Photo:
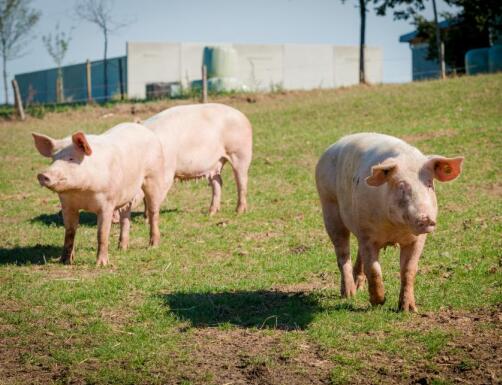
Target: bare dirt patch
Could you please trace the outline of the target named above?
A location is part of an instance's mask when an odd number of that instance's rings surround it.
[[[444,310],[437,313],[426,313],[414,316],[413,320],[404,321],[398,328],[420,330],[425,334],[433,330],[439,330],[452,336],[438,352],[429,358],[426,351],[422,351],[417,346],[417,352],[420,358],[413,362],[390,356],[383,352],[372,356],[371,360],[366,361],[368,365],[357,377],[352,379],[351,383],[358,384],[382,383],[389,384],[420,384],[424,385],[436,383],[459,384],[500,384],[502,377],[502,337],[501,333],[502,321],[502,306],[469,312],[463,311]]]
[[[335,281],[334,274],[328,271],[324,271],[316,274],[312,274],[307,281],[303,282],[299,282],[294,284],[284,285],[278,285],[274,286],[275,290],[287,293],[297,293],[308,294],[309,292],[327,290],[332,290],[335,286]]]
[[[195,340],[195,344],[191,348],[190,361],[183,370],[185,379],[195,384],[212,383],[217,384],[248,385],[258,384],[263,385],[286,384],[294,385],[315,384],[328,384],[330,369],[332,365],[325,357],[324,353],[317,346],[304,342],[292,351],[284,348],[281,338],[286,332],[282,331],[265,331],[245,329],[222,330],[217,328],[204,328],[195,330],[192,336]]]
[[[501,329],[502,316],[499,307],[473,311],[461,311],[443,310],[437,313],[426,313],[413,316],[395,325],[397,329],[419,331],[425,336],[432,331],[439,331],[445,335],[446,343],[436,352],[431,353],[420,343],[412,339],[403,341],[403,349],[411,348],[417,352],[415,356],[392,354],[385,351],[363,350],[355,352],[352,360],[358,364],[356,368],[349,369],[349,376],[339,379],[342,383],[361,384],[432,384],[436,383],[457,384],[499,384],[502,377],[502,358],[500,354],[502,346]],[[330,377],[337,372],[338,363],[328,359],[339,353],[337,348],[326,350],[308,341],[303,332],[271,329],[266,330],[241,328],[227,330],[215,327],[200,327],[195,329],[187,340],[185,348],[188,358],[179,368],[179,378],[194,384],[263,384],[267,385],[284,384],[321,384],[330,383]],[[294,345],[286,343],[285,335],[296,333]],[[382,338],[385,332],[374,332],[370,338]],[[355,334],[353,338],[369,338],[367,334]]]

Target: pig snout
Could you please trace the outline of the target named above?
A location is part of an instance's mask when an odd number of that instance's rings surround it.
[[[37,178],[41,186],[46,187],[48,187],[52,185],[53,184],[53,180],[52,180],[50,175],[46,173],[39,173],[37,176]]]
[[[429,216],[425,214],[423,214],[416,219],[415,224],[416,229],[419,234],[428,233],[430,233],[434,231],[436,224],[436,222]]]
[[[46,187],[50,189],[55,191],[58,190],[66,179],[61,175],[56,172],[47,171],[40,173],[36,176],[39,182],[42,187]]]

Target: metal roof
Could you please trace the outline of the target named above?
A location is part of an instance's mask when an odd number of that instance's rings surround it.
[[[409,43],[413,40],[418,36],[418,31],[416,30],[400,36],[399,38],[399,42],[405,43]],[[458,23],[458,21],[456,20],[444,20],[440,22],[439,21],[439,25],[440,29],[444,29],[449,27]]]

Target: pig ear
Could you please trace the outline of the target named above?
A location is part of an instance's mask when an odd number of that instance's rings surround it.
[[[371,175],[365,179],[367,184],[370,186],[376,187],[386,183],[389,179],[396,171],[398,166],[395,162],[391,161],[392,162],[387,162],[377,165],[373,166],[371,169]]]
[[[85,155],[89,156],[92,154],[92,150],[83,132],[77,132],[72,135],[72,141],[76,147],[80,149]]]
[[[431,156],[426,165],[432,169],[434,173],[434,177],[441,182],[445,182],[453,180],[459,176],[462,170],[463,157],[451,158],[447,158],[439,156]]]
[[[51,157],[53,153],[56,148],[56,141],[48,136],[36,133],[32,133],[32,135],[34,139],[35,146],[41,155],[45,156],[46,157]]]

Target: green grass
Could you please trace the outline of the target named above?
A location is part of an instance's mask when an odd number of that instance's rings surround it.
[[[394,369],[383,364],[400,358],[400,380],[409,382],[415,365],[435,360],[459,334],[445,327],[415,328],[419,316],[397,313],[399,259],[397,249],[390,248],[380,253],[388,302],[380,308],[370,308],[366,290],[349,300],[339,298],[340,277],[332,247],[324,230],[312,171],[322,151],[344,134],[369,130],[399,136],[427,153],[466,157],[464,172],[457,181],[438,186],[439,216],[438,230],[428,238],[416,283],[416,297],[420,312],[436,314],[448,309],[465,312],[501,304],[501,251],[502,74],[402,85],[389,85],[260,97],[252,105],[238,98],[225,100],[245,112],[254,126],[254,154],[249,183],[249,214],[235,216],[236,192],[229,166],[224,171],[222,212],[210,218],[205,214],[210,201],[210,189],[205,182],[176,184],[164,204],[161,219],[162,244],[159,249],[147,250],[148,230],[141,216],[134,217],[129,251],[117,251],[118,228],[112,228],[109,268],[95,268],[96,240],[95,215],[82,213],[77,238],[76,265],[66,267],[57,262],[64,239],[57,196],[39,187],[34,175],[49,162],[35,151],[30,134],[32,130],[60,137],[74,131],[101,132],[121,121],[133,120],[126,110],[118,108],[110,118],[101,117],[111,110],[96,106],[45,115],[44,119],[0,123],[0,377],[9,383],[93,383],[98,384],[225,383],[225,372],[203,364],[205,344],[215,332],[221,338],[243,330],[238,349],[244,356],[236,372],[266,375],[285,367],[300,376],[305,369],[300,358],[315,347],[327,362],[328,376],[335,385],[356,380],[368,383],[384,381]],[[477,364],[458,355],[459,370],[468,370]],[[441,372],[432,380],[436,383],[450,383]],[[376,356],[382,359],[381,367],[365,364]],[[152,110],[164,108],[165,102],[146,103]],[[143,119],[154,111],[143,111]]]

